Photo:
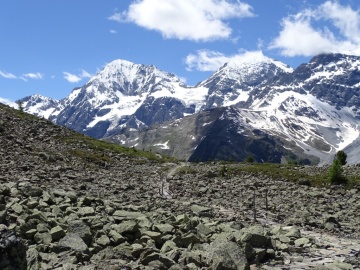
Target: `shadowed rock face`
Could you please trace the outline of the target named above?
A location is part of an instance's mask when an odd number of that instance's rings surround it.
[[[25,242],[21,238],[16,235],[15,231],[9,230],[4,226],[0,224],[0,269],[15,270],[26,270],[27,268],[26,252],[27,248]]]

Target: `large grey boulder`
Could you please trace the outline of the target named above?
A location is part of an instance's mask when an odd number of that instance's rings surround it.
[[[68,250],[72,250],[80,252],[88,252],[88,247],[86,244],[79,235],[72,233],[68,233],[59,241],[58,245],[61,249]]]
[[[54,253],[59,253],[65,251],[73,251],[75,254],[77,261],[80,262],[86,261],[90,260],[91,254],[86,244],[79,235],[72,233],[67,233],[59,242],[55,248],[54,249]]]
[[[208,251],[211,256],[211,268],[209,269],[216,270],[245,270],[249,269],[248,263],[244,249],[237,243],[233,237],[226,234],[220,234],[211,244]]]
[[[89,246],[92,241],[92,236],[91,231],[89,226],[85,224],[82,220],[73,220],[68,222],[68,233],[72,233],[76,234]]]

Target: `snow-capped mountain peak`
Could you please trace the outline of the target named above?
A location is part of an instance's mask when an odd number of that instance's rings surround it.
[[[221,107],[233,106],[234,110],[224,118],[231,122],[215,122],[218,113],[213,114],[210,122],[217,123],[212,130],[216,133],[216,128],[228,128],[226,123],[230,123],[234,126],[229,144],[234,143],[230,148],[237,146],[247,136],[265,136],[261,141],[266,144],[270,142],[277,150],[277,161],[281,160],[281,153],[295,153],[299,157],[322,163],[330,162],[335,152],[346,148],[353,163],[360,150],[360,129],[357,122],[360,117],[360,57],[348,55],[330,54],[316,56],[308,63],[304,64],[293,70],[285,64],[265,56],[262,52],[247,52],[242,55],[234,58],[220,68],[209,78],[195,87],[186,87],[177,76],[163,71],[155,67],[132,63],[125,60],[115,60],[107,65],[81,88],[74,89],[70,95],[59,102],[36,95],[24,99],[27,111],[48,118],[58,124],[63,125],[97,138],[105,138],[122,133],[121,141],[126,144],[127,134],[167,121],[182,119],[185,116],[205,111],[202,115],[206,118],[206,111]],[[198,123],[194,114],[194,127],[184,134],[190,138],[197,137],[204,123]],[[244,156],[244,150],[239,149],[239,158]],[[189,151],[195,147],[193,140]],[[165,140],[157,143],[164,146]],[[241,141],[237,136],[238,132],[242,137]],[[136,142],[129,146],[137,146]]]
[[[277,76],[290,73],[294,70],[283,63],[265,56],[261,51],[247,52],[241,55],[232,58],[229,62],[225,64],[208,79],[199,85],[209,88],[209,97],[206,104],[206,108],[225,106],[230,106],[242,104],[242,106],[248,102],[250,97],[249,93],[255,89],[261,89]]]
[[[113,61],[105,66],[103,70],[102,70],[92,78],[91,78],[87,84],[95,86],[99,91],[99,85],[102,89],[106,88],[115,91],[119,91],[125,95],[136,95],[153,90],[152,87],[160,82],[165,81],[180,84],[182,84],[179,78],[170,73],[164,72],[152,65],[147,66],[130,62],[126,60],[119,59]]]
[[[33,94],[35,95],[28,96],[24,98],[20,99],[20,101],[22,105],[27,112],[37,116],[42,117],[48,119],[58,106],[60,102],[56,100],[48,97],[43,96],[39,94]]]

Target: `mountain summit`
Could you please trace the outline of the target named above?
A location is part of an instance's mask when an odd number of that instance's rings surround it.
[[[38,96],[27,97],[22,100],[27,111],[47,118],[60,125],[64,125],[89,136],[115,141],[124,145],[144,148],[166,153],[182,159],[191,160],[227,159],[244,160],[246,156],[254,156],[256,161],[286,162],[291,160],[311,164],[326,164],[331,162],[334,154],[339,150],[347,149],[349,163],[357,163],[360,150],[358,120],[360,116],[360,57],[341,54],[327,54],[319,55],[294,70],[285,64],[267,57],[259,52],[247,52],[243,56],[232,59],[206,80],[193,87],[187,87],[176,75],[159,70],[154,66],[136,64],[123,60],[116,60],[112,62],[80,88],[74,89],[70,95],[63,100],[57,101]],[[253,142],[258,142],[262,145],[259,149],[251,146]]]
[[[199,84],[209,89],[206,107],[209,109],[215,107],[238,105],[243,106],[247,102],[251,91],[267,84],[277,76],[288,73],[292,73],[293,69],[281,62],[272,59],[263,55],[262,52],[248,52],[240,56],[236,57],[224,65],[208,79]]]

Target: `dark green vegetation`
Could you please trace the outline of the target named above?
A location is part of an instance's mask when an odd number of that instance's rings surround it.
[[[347,161],[346,162],[347,156],[347,154],[343,151],[338,151],[335,158],[338,160],[339,160],[340,164],[342,165],[346,165]]]
[[[346,162],[347,154],[343,151],[338,151],[331,166],[329,170],[329,179],[331,184],[347,184],[348,179],[343,175],[344,170],[342,166],[346,164]]]

